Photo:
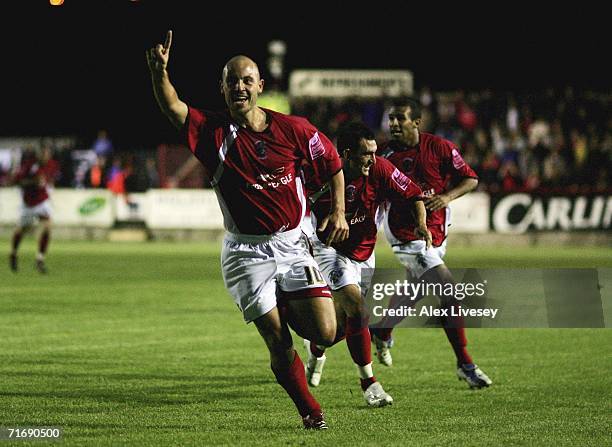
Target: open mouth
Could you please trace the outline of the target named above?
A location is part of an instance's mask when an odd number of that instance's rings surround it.
[[[400,138],[403,134],[401,130],[391,130],[390,133],[392,137]]]
[[[246,96],[242,96],[242,95],[240,96],[233,96],[232,98],[232,102],[236,105],[243,105],[247,103],[248,99],[248,97]]]

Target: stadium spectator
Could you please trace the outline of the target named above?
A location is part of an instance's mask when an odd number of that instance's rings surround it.
[[[377,234],[376,216],[379,208],[393,197],[403,198],[415,203],[413,211],[419,218],[417,234],[427,240],[427,247],[431,242],[431,235],[426,228],[426,213],[420,189],[388,161],[375,155],[377,147],[373,132],[362,122],[352,122],[344,125],[338,132],[337,146],[343,161],[343,169],[347,183],[345,201],[347,215],[353,216],[350,220],[350,234],[346,241],[329,247],[324,245],[325,235],[315,233],[316,223],[329,213],[331,200],[327,186],[307,176],[312,221],[305,219],[304,227],[312,242],[315,258],[320,267],[326,281],[333,292],[338,320],[338,327],[343,329],[350,354],[357,368],[364,397],[369,406],[378,407],[391,404],[393,399],[382,387],[373,374],[371,355],[370,333],[368,327],[368,315],[365,305],[365,298],[370,287],[375,265],[374,251]],[[305,340],[309,356],[306,373],[310,385],[318,386],[326,359],[325,348]]]
[[[111,166],[109,167],[107,176],[106,177],[106,187],[112,192],[116,195],[125,195],[126,191],[125,184],[126,175],[127,173],[123,166],[121,156],[115,155],[112,160]]]
[[[108,169],[106,157],[102,155],[97,156],[94,164],[86,173],[84,179],[84,186],[87,188],[106,188],[107,184]]]
[[[47,252],[51,234],[51,224],[52,210],[49,198],[53,185],[59,173],[59,164],[54,160],[51,148],[43,145],[38,154],[33,151],[25,151],[20,167],[12,182],[20,186],[22,194],[22,202],[19,222],[13,234],[9,263],[12,272],[18,272],[18,252],[24,233],[32,228],[37,220],[41,226],[41,231],[38,242],[38,252],[36,256],[36,269],[43,274],[47,273],[45,258]]]
[[[145,162],[146,182],[146,189],[160,188],[160,180],[155,158],[148,155]]]
[[[447,207],[450,202],[475,189],[478,183],[477,175],[464,161],[454,143],[420,131],[421,106],[415,99],[399,99],[389,111],[391,140],[379,153],[422,188],[425,198],[425,205],[428,211],[427,226],[433,237],[433,246],[428,248],[415,231],[416,223],[409,210],[410,203],[404,199],[393,198],[385,216],[385,234],[398,259],[414,279],[429,284],[454,284],[454,278],[442,259],[446,251],[446,239],[450,216]],[[473,362],[466,348],[467,341],[462,317],[453,317],[450,311],[448,317],[443,317],[443,328],[454,351],[457,361],[457,376],[473,388],[488,387],[492,382]],[[377,355],[382,364],[391,366],[392,358],[389,350],[393,344],[392,329],[402,318],[386,317],[371,330],[377,350]],[[443,306],[449,310],[457,307],[460,302],[454,297],[439,296]],[[419,298],[410,297],[409,305],[415,305]]]
[[[606,135],[612,128],[608,113],[612,96],[609,92],[596,92],[568,87],[558,95],[552,88],[539,92],[502,92],[489,89],[469,92],[433,92],[426,86],[421,89],[420,95],[427,107],[422,112],[421,130],[459,143],[464,148],[474,141],[480,159],[471,165],[482,180],[479,190],[494,193],[501,192],[501,174],[498,169],[504,164],[508,157],[512,157],[519,170],[519,175],[525,189],[538,193],[571,193],[579,190],[585,193],[611,191],[610,176],[599,172],[604,169],[612,170],[609,152],[603,149]],[[294,112],[312,117],[313,123],[334,138],[337,128],[337,117],[347,110],[345,101],[328,101],[321,99],[309,102],[302,99],[294,102]],[[543,176],[543,163],[558,146],[562,146],[561,153],[567,174],[565,182],[554,184]],[[378,136],[386,138],[387,114],[384,114],[379,128],[373,128]],[[365,111],[371,109],[370,100],[365,101],[361,107]],[[497,172],[491,172],[496,156]],[[477,124],[475,128],[470,127],[474,119]],[[385,103],[387,99],[379,99],[377,103]]]
[[[530,92],[504,92],[487,89],[479,91],[434,92],[428,87],[423,87],[420,92],[423,104],[420,130],[456,141],[465,151],[464,155],[481,179],[478,190],[493,193],[502,192],[501,179],[507,172],[506,160],[511,157],[518,168],[518,174],[525,190],[535,193],[603,193],[612,191],[611,177],[604,172],[612,170],[610,152],[605,149],[607,135],[612,129],[608,111],[610,107],[611,93],[567,88],[555,97],[554,91]],[[342,122],[358,119],[366,120],[375,132],[377,139],[388,139],[387,113],[383,114],[378,127],[374,123],[382,110],[388,107],[388,98],[364,100],[361,104],[354,100],[327,100],[319,98],[315,102],[297,98],[292,104],[294,114],[306,116],[323,132],[333,138]],[[62,148],[57,140],[53,145],[56,149],[61,174],[55,185],[59,187],[87,187],[86,172],[94,162],[93,151],[75,150],[74,145]],[[210,187],[209,179],[202,175],[201,164],[193,157],[183,164],[182,158],[178,163],[181,167],[170,177],[164,169],[160,171],[162,187]],[[565,165],[566,179],[559,184],[544,177],[543,169],[544,161],[549,158],[555,147],[561,147],[560,155]],[[103,148],[111,141],[106,131],[100,133],[99,147]],[[476,153],[472,153],[471,144],[476,145]],[[491,171],[496,162],[496,172]],[[498,171],[504,165],[504,173]],[[475,119],[476,127],[471,126]]]
[[[147,60],[151,74],[154,94],[160,107],[175,127],[180,128],[189,148],[210,174],[224,215],[224,224],[227,231],[222,250],[222,270],[226,286],[241,310],[246,322],[254,322],[269,350],[272,370],[277,380],[294,402],[306,429],[326,429],[327,425],[319,404],[309,391],[302,362],[293,346],[289,325],[301,336],[318,344],[329,345],[335,339],[336,327],[335,314],[330,292],[308,250],[308,243],[300,229],[305,203],[298,170],[303,162],[309,164],[323,181],[330,181],[333,198],[331,213],[321,222],[320,230],[329,230],[328,244],[345,240],[348,235],[348,225],[344,216],[344,179],[338,154],[330,140],[305,119],[278,113],[257,107],[257,96],[264,91],[257,64],[246,56],[235,56],[224,65],[220,87],[228,109],[220,112],[205,111],[190,107],[180,99],[169,79],[167,69],[172,39],[170,30],[165,42],[147,51]]]
[[[103,156],[109,159],[113,155],[114,147],[107,130],[102,129],[99,130],[96,138],[93,143],[92,148],[95,152],[97,156]]]

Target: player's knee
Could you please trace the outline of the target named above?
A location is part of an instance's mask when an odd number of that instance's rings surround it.
[[[333,345],[336,337],[336,325],[335,321],[330,321],[329,323],[321,325],[319,329],[319,332],[317,337],[316,344],[328,347]]]

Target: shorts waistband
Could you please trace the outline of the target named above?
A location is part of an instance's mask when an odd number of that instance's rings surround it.
[[[255,235],[241,234],[226,232],[225,239],[231,242],[244,243],[260,243],[275,240],[294,240],[298,238],[302,231],[299,225],[298,227],[287,231],[263,235]]]

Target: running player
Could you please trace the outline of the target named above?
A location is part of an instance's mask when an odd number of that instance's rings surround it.
[[[378,209],[387,201],[392,199],[403,200],[410,204],[407,211],[416,220],[415,238],[424,238],[428,247],[431,242],[431,235],[427,229],[425,216],[426,212],[422,200],[420,188],[385,159],[376,156],[377,146],[373,132],[364,123],[354,122],[344,126],[338,131],[337,146],[343,160],[343,168],[346,180],[345,199],[346,216],[350,229],[349,238],[340,243],[325,246],[326,234],[313,231],[319,221],[327,216],[332,205],[328,184],[314,185],[309,182],[311,209],[312,224],[307,232],[313,244],[315,259],[333,292],[339,327],[343,328],[349,352],[357,368],[365,400],[369,406],[378,407],[390,404],[394,401],[373,375],[368,315],[365,305],[365,298],[371,283],[375,265],[374,251],[377,234],[376,218]],[[318,386],[326,358],[325,347],[305,340],[309,355],[306,374],[311,386]]]
[[[431,134],[418,131],[421,120],[421,106],[417,101],[409,98],[397,101],[389,111],[389,126],[392,140],[380,150],[380,154],[417,183],[426,197],[425,204],[428,212],[427,225],[433,236],[433,245],[430,249],[414,235],[415,220],[406,219],[409,202],[402,200],[392,200],[385,219],[385,234],[395,254],[412,278],[426,283],[443,284],[454,283],[451,273],[444,263],[443,258],[446,251],[447,230],[450,223],[450,202],[475,189],[478,183],[477,175],[463,159],[456,145],[450,141]],[[467,350],[467,343],[463,318],[450,318],[443,321],[444,330],[456,356],[458,377],[474,388],[488,387],[492,382],[473,361]],[[392,329],[402,318],[386,317],[371,330],[379,361],[389,367],[392,363],[392,358],[389,350],[393,344]],[[458,301],[453,297],[442,302],[445,307],[458,306]],[[419,300],[412,300],[413,305]]]
[[[326,429],[327,425],[319,404],[308,389],[303,364],[293,346],[288,324],[300,335],[327,346],[334,341],[336,330],[335,313],[330,291],[323,280],[317,265],[308,250],[308,243],[300,228],[306,207],[306,200],[300,177],[301,165],[306,162],[320,177],[330,182],[334,204],[319,226],[329,232],[328,243],[341,242],[348,237],[348,227],[344,215],[344,179],[338,154],[330,140],[305,119],[274,112],[257,106],[257,96],[263,92],[264,82],[254,61],[243,55],[232,57],[222,69],[220,88],[228,109],[217,112],[192,108],[181,100],[170,81],[167,69],[172,39],[170,30],[164,42],[146,52],[151,74],[154,94],[162,111],[182,133],[190,150],[203,165],[210,178],[223,214],[226,233],[221,254],[224,283],[247,322],[254,322],[269,351],[272,370],[277,380],[295,403],[306,429]]]

